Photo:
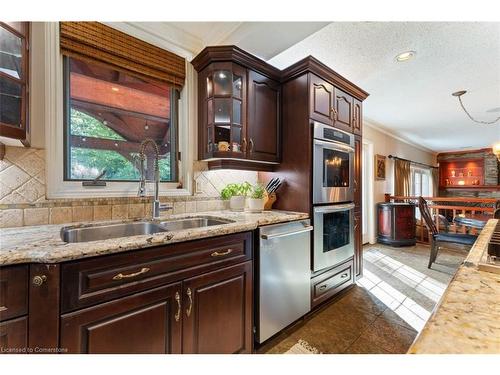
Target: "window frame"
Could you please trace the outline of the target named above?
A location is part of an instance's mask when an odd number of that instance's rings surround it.
[[[30,120],[29,114],[30,92],[29,88],[30,80],[31,57],[30,50],[30,32],[31,22],[0,22],[0,27],[10,32],[20,38],[22,42],[22,74],[21,78],[16,78],[0,71],[0,76],[17,84],[21,85],[21,122],[20,126],[15,126],[10,124],[4,123],[0,121],[0,138],[6,137],[19,140],[26,147],[30,147]],[[19,24],[19,27],[16,28],[13,24]],[[13,144],[10,142],[6,141],[5,144]],[[22,28],[22,31],[17,29]]]
[[[89,178],[85,179],[71,178],[69,170],[70,166],[70,157],[71,149],[69,146],[71,110],[70,87],[70,59],[79,59],[63,55],[63,91],[64,108],[63,112],[64,140],[64,154],[63,175],[64,181],[70,181],[81,182],[94,180]],[[172,103],[171,108],[171,139],[170,162],[172,179],[168,181],[160,181],[164,183],[179,183],[178,158],[178,128],[179,124],[178,113],[178,101],[180,97],[178,88],[171,87],[171,99]],[[120,183],[125,182],[138,183],[140,180],[127,179],[129,180],[107,180],[103,179],[106,183],[115,182]],[[96,62],[97,65],[107,66],[100,62]],[[108,66],[109,69],[116,70],[113,66]]]
[[[137,197],[139,182],[123,182],[107,181],[106,187],[83,187],[81,182],[71,181],[64,181],[63,175],[64,145],[64,117],[63,58],[59,48],[59,26],[57,22],[48,22],[44,24],[45,43],[44,47],[45,53],[45,114],[44,118],[45,130],[47,199],[71,198],[124,197]],[[178,101],[178,146],[177,151],[181,153],[178,159],[178,178],[182,183],[181,188],[177,182],[160,182],[160,196],[185,196],[192,195],[193,187],[193,163],[196,157],[195,153],[197,145],[196,141],[196,124],[197,114],[196,89],[197,83],[195,70],[186,59],[186,79]],[[146,183],[147,191],[147,196],[151,196],[154,188],[154,182]]]

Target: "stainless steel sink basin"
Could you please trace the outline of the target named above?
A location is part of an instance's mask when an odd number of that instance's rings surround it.
[[[235,221],[229,220],[210,217],[194,217],[191,218],[171,220],[160,222],[160,225],[168,231],[172,231],[188,229],[195,228],[212,226],[216,225],[227,224]]]
[[[61,229],[61,239],[65,242],[85,242],[140,235],[151,234],[170,231],[175,231],[193,228],[205,227],[230,223],[235,221],[208,217],[195,217],[191,218],[169,220],[161,222],[141,221],[127,223],[109,224],[98,225],[86,227],[76,228],[69,227]]]
[[[168,231],[157,223],[146,221],[137,221],[139,222],[122,223],[116,224],[100,225],[78,228],[61,228],[61,237],[64,242],[85,242],[115,238],[164,232]]]

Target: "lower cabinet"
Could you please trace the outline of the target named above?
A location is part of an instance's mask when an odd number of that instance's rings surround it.
[[[25,353],[25,350],[27,346],[27,322],[28,320],[26,316],[14,319],[8,321],[0,322],[0,353],[7,354]]]
[[[237,353],[251,353],[252,347],[252,261],[241,264],[191,278],[183,282],[183,353],[218,353],[222,354]]]
[[[176,283],[135,294],[61,316],[61,347],[67,349],[69,353],[110,354],[149,353],[155,354],[164,353],[181,353],[181,303],[180,299],[181,283]]]
[[[70,353],[87,353],[91,354],[114,353],[128,354],[133,353],[222,353],[252,353],[252,261],[223,268],[161,287],[159,287],[65,314],[61,316],[61,337],[60,346]]]

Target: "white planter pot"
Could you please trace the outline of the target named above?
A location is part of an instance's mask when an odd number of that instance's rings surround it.
[[[263,198],[255,199],[253,198],[249,198],[248,201],[248,208],[250,212],[254,212],[259,213],[257,212],[262,212],[264,208],[264,200]]]
[[[232,196],[230,199],[230,207],[231,211],[237,211],[239,212],[244,211],[245,205],[245,196]]]

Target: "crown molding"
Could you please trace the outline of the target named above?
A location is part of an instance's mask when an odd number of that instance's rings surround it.
[[[396,140],[407,144],[420,150],[425,152],[430,153],[435,157],[437,156],[438,152],[417,144],[407,139],[397,135],[393,133],[388,129],[380,125],[369,119],[365,118],[363,120],[363,126],[367,126],[388,136]]]

